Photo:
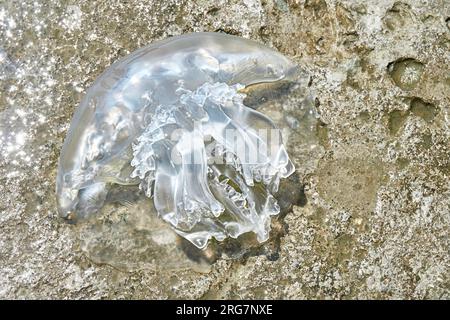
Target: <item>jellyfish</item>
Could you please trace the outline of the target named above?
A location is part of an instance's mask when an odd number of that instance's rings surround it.
[[[273,194],[278,190],[280,180],[289,177],[295,169],[283,143],[281,132],[271,119],[257,110],[244,104],[247,90],[262,84],[275,84],[295,81],[299,70],[296,64],[278,52],[251,40],[220,33],[194,33],[174,37],[151,44],[134,52],[111,65],[89,88],[74,115],[60,154],[56,184],[57,206],[59,214],[69,221],[78,222],[96,214],[102,208],[112,185],[138,186],[153,204],[159,217],[177,233],[202,250],[211,238],[221,241],[228,237],[237,238],[244,233],[253,232],[260,243],[269,238],[271,217],[280,213],[280,208]]]

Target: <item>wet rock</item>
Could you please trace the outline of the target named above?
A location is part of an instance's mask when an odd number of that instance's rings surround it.
[[[272,0],[229,0],[216,2],[183,0],[153,1],[42,1],[2,1],[0,8],[0,235],[0,298],[135,299],[198,298],[274,299],[449,299],[448,254],[448,222],[450,166],[449,117],[449,1],[388,1],[286,0],[288,11],[284,11]],[[301,94],[278,104],[268,104],[265,110],[285,128],[290,154],[295,160],[296,176],[282,200],[296,199],[281,219],[273,219],[272,234],[268,242],[254,248],[254,239],[241,239],[216,250],[199,252],[162,232],[154,233],[150,227],[151,208],[143,210],[149,215],[136,216],[123,204],[112,204],[92,229],[81,230],[60,220],[56,213],[54,191],[57,159],[72,115],[87,87],[113,62],[138,48],[160,39],[187,32],[216,30],[237,34],[272,46],[296,61],[311,74],[309,88],[317,102],[317,120],[305,116]],[[168,268],[151,268],[158,259],[168,262]],[[349,74],[347,67],[354,60],[362,62]],[[301,128],[306,123],[315,125],[307,136]],[[158,252],[155,241],[172,250]],[[188,265],[180,268],[180,261],[187,261]],[[189,264],[209,267],[196,269]]]

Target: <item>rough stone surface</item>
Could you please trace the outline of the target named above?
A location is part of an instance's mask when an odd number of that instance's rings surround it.
[[[449,256],[450,184],[450,31],[449,27],[450,5],[447,1],[378,1],[292,0],[198,1],[180,0],[158,1],[4,1],[0,4],[0,298],[365,298],[450,298]],[[209,273],[200,273],[190,270],[166,271],[137,270],[128,272],[93,262],[81,251],[76,228],[61,221],[55,210],[54,187],[57,160],[71,117],[85,90],[106,67],[119,58],[155,40],[192,31],[219,31],[251,38],[273,47],[291,57],[312,74],[311,84],[319,117],[317,132],[319,146],[311,154],[298,146],[294,129],[289,147],[297,166],[298,190],[305,188],[306,201],[300,201],[279,223],[283,231],[270,255],[256,254],[244,260],[217,259]],[[313,165],[302,166],[304,157],[314,157]]]

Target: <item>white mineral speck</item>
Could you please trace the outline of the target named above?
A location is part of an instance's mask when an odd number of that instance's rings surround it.
[[[17,145],[21,147],[22,146],[25,144],[26,138],[26,133],[22,132],[18,132],[20,133],[17,133],[15,138],[16,142]]]
[[[82,20],[82,13],[81,9],[77,6],[75,5],[69,5],[66,10],[66,12],[65,16],[62,21],[62,26],[68,30],[70,32],[81,28]]]

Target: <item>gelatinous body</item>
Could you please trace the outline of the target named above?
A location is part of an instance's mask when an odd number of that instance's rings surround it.
[[[292,62],[280,54],[255,42],[237,37],[214,33],[196,33],[168,39],[140,49],[114,64],[94,82],[75,113],[60,156],[57,180],[57,194],[58,210],[63,217],[74,220],[90,216],[102,207],[110,186],[114,184],[139,185],[148,197],[152,197],[159,216],[173,227],[176,232],[200,248],[204,248],[211,237],[222,240],[229,236],[235,238],[246,232],[254,232],[260,242],[267,240],[270,229],[270,216],[279,213],[279,208],[272,194],[278,187],[279,179],[289,176],[294,170],[275,126],[269,118],[257,111],[244,105],[242,89],[261,83],[294,80],[298,70]]]

